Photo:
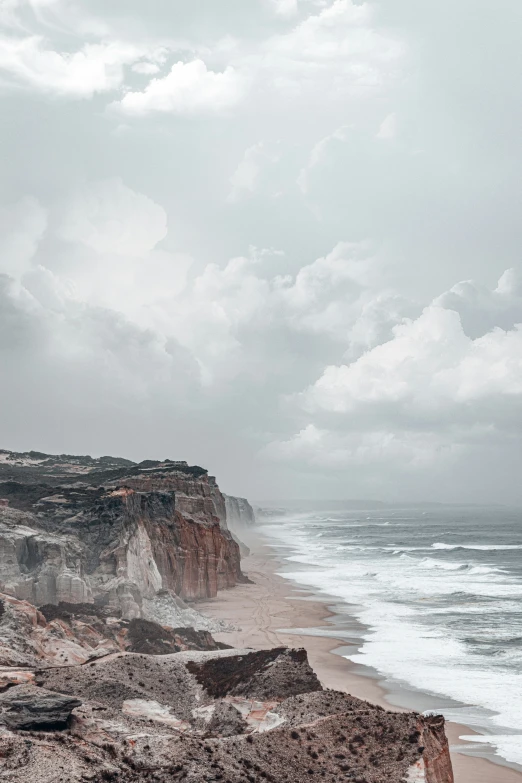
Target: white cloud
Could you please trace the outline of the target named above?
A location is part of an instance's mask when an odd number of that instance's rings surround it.
[[[232,66],[221,72],[210,71],[202,60],[198,59],[188,63],[178,62],[173,65],[167,77],[152,79],[143,91],[128,91],[122,99],[112,106],[130,115],[144,115],[155,112],[164,112],[178,114],[192,114],[223,111],[235,105],[242,98],[244,90],[244,80]]]
[[[350,0],[335,0],[331,4],[301,21],[291,31],[271,38],[264,43],[265,57],[264,67],[274,68],[277,72],[276,79],[280,86],[303,91],[310,85],[322,84],[327,93],[342,94],[353,88],[380,86],[392,78],[404,55],[403,44],[386,31],[379,32],[373,25],[373,8],[368,2],[358,4]]]
[[[251,194],[255,191],[265,155],[263,141],[253,145],[246,150],[236,170],[230,180],[232,188],[229,198],[230,201],[235,201],[242,193],[246,192]]]
[[[0,207],[0,272],[17,278],[29,267],[47,227],[47,212],[36,199],[28,197],[9,207]]]
[[[465,335],[458,313],[431,304],[416,320],[408,320],[394,328],[393,339],[374,348],[349,365],[327,367],[322,376],[303,396],[303,404],[309,409],[346,413],[355,411],[361,405],[399,404],[407,406],[412,416],[423,411],[431,412],[439,407],[454,406],[469,403],[489,397],[495,405],[503,398],[522,395],[522,327],[506,332],[498,328],[474,340]]]
[[[380,126],[379,130],[376,135],[376,138],[383,140],[392,140],[396,138],[398,131],[398,118],[396,113],[391,113],[384,119]]]
[[[247,148],[233,175],[230,177],[231,190],[227,199],[230,203],[240,200],[243,196],[252,195],[258,189],[263,169],[270,163],[275,163],[279,160],[279,156],[268,148],[264,142],[259,142]]]
[[[141,52],[134,46],[121,42],[114,41],[106,43],[86,44],[78,51],[70,52],[58,52],[47,46],[45,40],[40,36],[33,36],[22,38],[11,36],[0,37],[0,73],[11,77],[15,82],[52,95],[80,98],[91,98],[94,94],[108,92],[117,88],[123,83],[124,73],[123,66],[131,63],[141,56]]]
[[[519,270],[509,269],[501,277],[496,288],[492,290],[471,280],[462,281],[434,300],[434,304],[458,312],[466,334],[472,337],[478,337],[485,334],[496,326],[508,330],[518,323],[522,323],[522,278]]]
[[[521,314],[519,276],[509,269],[492,292],[469,281],[458,285],[426,307],[417,318],[401,318],[399,313],[390,339],[381,342],[348,364],[327,366],[319,378],[302,393],[287,397],[287,410],[301,409],[301,417],[305,422],[293,437],[273,439],[262,452],[266,459],[325,470],[359,470],[367,483],[370,478],[367,468],[375,466],[381,487],[394,476],[413,471],[447,470],[479,455],[479,462],[520,439],[520,416],[522,412],[522,324],[512,320],[515,313]],[[485,322],[483,315],[487,314],[488,329],[475,336],[468,336],[456,309],[449,309],[450,305],[457,305],[472,325]],[[511,322],[510,328],[501,328],[493,322]],[[472,319],[473,307],[478,318]]]
[[[160,67],[154,62],[141,61],[136,63],[132,66],[132,70],[136,73],[143,75],[152,75],[156,74],[160,71]]]
[[[156,246],[167,234],[167,217],[164,209],[142,194],[135,192],[118,179],[110,179],[99,182],[92,183],[73,195],[65,206],[61,215],[58,233],[61,238],[70,242],[83,244],[99,253],[113,253],[130,257],[141,256]]]
[[[274,11],[276,15],[283,17],[290,17],[296,15],[298,11],[298,0],[269,0],[270,4]]]
[[[327,157],[329,149],[331,145],[339,142],[345,142],[348,138],[350,126],[342,126],[316,143],[312,149],[307,163],[300,172],[297,183],[301,190],[305,195],[309,190],[309,178],[311,173],[316,167],[321,165]]]
[[[117,178],[91,183],[71,193],[63,203],[56,205],[52,211],[48,232],[54,244],[53,252],[45,253],[38,245],[47,226],[47,214],[34,199],[27,199],[0,213],[0,224],[4,224],[3,241],[0,245],[0,273],[8,274],[44,309],[57,311],[72,306],[105,307],[131,320],[140,328],[154,328],[164,334],[168,333],[169,321],[167,315],[174,300],[184,288],[191,260],[187,255],[170,253],[157,247],[167,234],[167,220],[165,210],[147,197],[130,189]]]
[[[423,432],[395,432],[391,430],[381,430],[365,432],[339,432],[319,428],[313,424],[309,424],[289,440],[275,441],[269,444],[262,453],[265,457],[273,460],[298,464],[304,463],[322,469],[342,470],[365,467],[400,466],[401,470],[421,470],[432,465],[438,461],[444,461],[447,465],[463,454],[463,446],[454,443],[442,434]]]

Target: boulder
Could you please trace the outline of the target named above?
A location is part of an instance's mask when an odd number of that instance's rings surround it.
[[[12,730],[59,730],[65,728],[69,717],[73,709],[81,705],[81,701],[77,698],[57,693],[31,685],[17,685],[0,694],[0,723]]]

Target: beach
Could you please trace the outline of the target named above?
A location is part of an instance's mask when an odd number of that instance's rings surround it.
[[[220,592],[217,598],[197,605],[206,615],[233,624],[235,630],[214,634],[218,640],[239,648],[259,649],[279,646],[302,647],[307,650],[310,663],[318,675],[324,687],[340,690],[388,709],[405,709],[392,701],[394,695],[387,692],[375,676],[366,676],[352,663],[340,654],[347,645],[346,634],[340,633],[336,638],[335,616],[326,602],[319,600],[304,588],[278,575],[285,565],[263,540],[248,540],[252,555],[242,561],[243,572],[251,579],[252,584],[239,585],[232,589]],[[522,772],[496,763],[485,757],[468,755],[460,750],[467,745],[459,736],[475,734],[471,728],[454,723],[447,722],[447,733],[450,743],[456,783],[522,783]],[[418,703],[414,707],[419,710],[429,708]]]

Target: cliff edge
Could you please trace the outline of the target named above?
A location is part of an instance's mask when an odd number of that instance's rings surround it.
[[[94,459],[90,457],[52,456],[34,452],[19,454],[3,451],[0,455],[0,591],[35,605],[67,603],[91,603],[116,609],[127,619],[142,617],[176,626],[185,602],[214,597],[219,590],[231,587],[244,580],[240,566],[240,548],[227,528],[225,501],[215,480],[202,468],[168,460],[162,462],[148,461],[137,464],[109,457]]]

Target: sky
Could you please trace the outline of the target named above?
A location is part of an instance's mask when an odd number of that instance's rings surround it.
[[[136,459],[183,459],[210,469],[225,491],[254,499],[283,498],[522,503],[522,295],[521,144],[522,5],[519,0],[438,0],[437,4],[406,0],[127,0],[0,0],[0,448],[120,456]]]

